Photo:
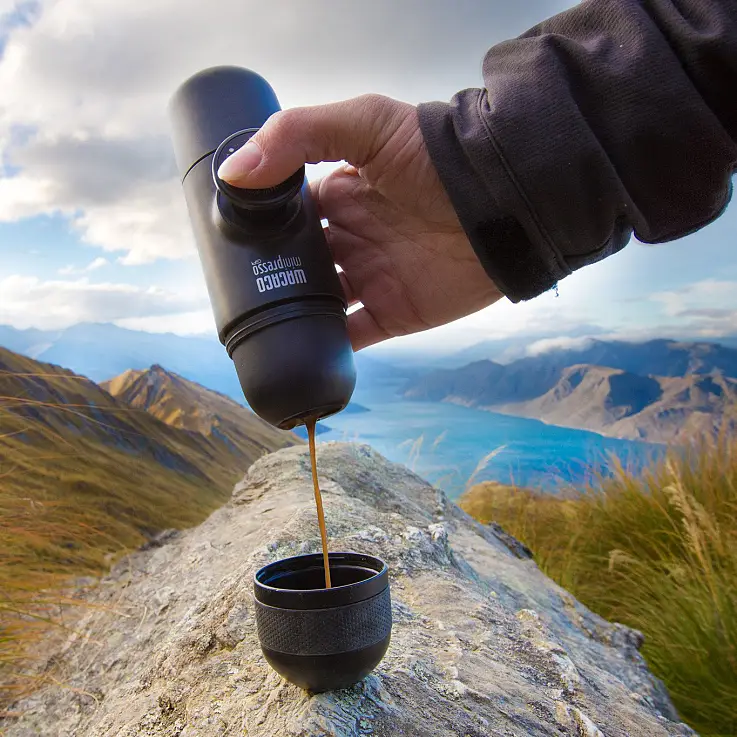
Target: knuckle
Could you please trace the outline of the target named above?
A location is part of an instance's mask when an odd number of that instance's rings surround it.
[[[292,108],[275,113],[269,122],[269,126],[273,134],[279,138],[285,138],[292,137],[304,123],[300,123],[304,117],[303,108]]]
[[[384,115],[390,110],[391,106],[394,101],[387,97],[377,93],[367,93],[356,98],[359,106],[362,108],[365,114],[373,116]]]
[[[389,137],[396,132],[414,109],[414,106],[396,100],[380,94],[368,94],[361,97],[362,113],[368,121],[372,121],[375,131]]]

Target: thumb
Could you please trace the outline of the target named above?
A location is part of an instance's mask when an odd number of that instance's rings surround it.
[[[319,106],[294,108],[274,113],[247,143],[223,162],[218,172],[219,177],[234,186],[246,188],[265,188],[279,184],[307,163],[330,162],[344,160],[358,168],[367,165],[394,134],[401,123],[403,106],[393,99],[379,95],[365,95],[348,100]]]

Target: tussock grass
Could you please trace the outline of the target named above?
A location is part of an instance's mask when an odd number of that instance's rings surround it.
[[[666,460],[637,476],[616,465],[613,478],[603,479],[584,491],[568,491],[558,496],[484,482],[468,490],[458,503],[480,522],[496,521],[530,548],[543,571],[602,617],[629,625],[645,633],[643,653],[654,673],[664,681],[681,716],[702,735],[733,735],[737,733],[737,438],[721,437],[714,441],[702,441],[669,454]]]

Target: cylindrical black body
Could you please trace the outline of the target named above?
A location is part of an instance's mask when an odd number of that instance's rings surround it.
[[[319,692],[349,687],[361,680],[379,664],[389,646],[392,622],[387,564],[377,558],[359,553],[329,553],[332,588],[324,588],[324,571],[322,554],[314,554],[284,559],[264,567],[255,574],[254,584],[257,630],[263,654],[271,666],[289,681],[312,692]]]
[[[217,183],[215,173],[222,158],[228,155],[228,138],[237,149],[280,107],[274,91],[261,76],[239,67],[216,67],[199,72],[181,85],[169,103],[174,147],[190,217],[220,339],[233,360],[247,401],[256,413],[275,426],[287,429],[313,418],[318,419],[341,410],[348,403],[355,385],[353,354],[347,332],[345,299],[317,211],[305,181],[300,188],[298,172],[286,182],[286,200],[279,202],[268,196],[272,190],[238,190]]]

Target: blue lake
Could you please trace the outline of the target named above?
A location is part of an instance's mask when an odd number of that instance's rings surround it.
[[[318,442],[341,440],[368,443],[390,460],[402,463],[455,498],[462,492],[472,477],[474,481],[493,480],[544,489],[552,492],[569,485],[581,486],[596,479],[596,473],[610,473],[612,456],[618,457],[626,467],[636,471],[663,455],[663,446],[603,437],[595,433],[550,426],[535,420],[506,416],[449,404],[407,401],[397,398],[396,387],[389,384],[379,388],[357,388],[353,399],[371,411],[362,413],[343,413],[326,419],[324,424],[332,430],[318,435]],[[498,451],[490,458],[482,462],[492,451]]]

